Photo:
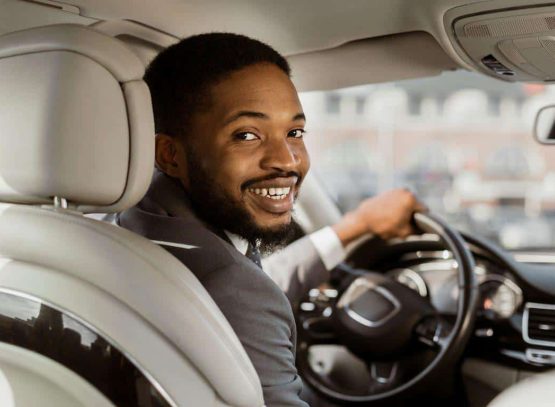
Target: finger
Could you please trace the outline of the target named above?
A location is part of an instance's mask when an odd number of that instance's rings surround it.
[[[427,205],[418,200],[416,200],[414,210],[416,212],[426,213],[429,212],[429,209]]]
[[[409,224],[400,229],[397,235],[402,238],[404,238],[410,235],[414,234],[415,231],[413,227]]]

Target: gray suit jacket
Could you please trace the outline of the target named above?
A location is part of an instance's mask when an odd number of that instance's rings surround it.
[[[292,304],[296,305],[307,292],[311,288],[315,287],[329,280],[329,273],[322,261],[311,240],[306,236],[263,259],[262,264],[264,270],[284,292]]]
[[[136,206],[119,214],[118,221],[120,225],[152,240],[171,242],[196,246],[192,249],[163,246],[189,268],[204,286],[230,323],[250,358],[261,380],[265,401],[268,406],[308,406],[299,396],[303,385],[295,367],[296,327],[290,303],[280,288],[257,266],[194,216],[187,204],[188,200],[182,187],[178,182],[156,170],[150,189],[143,200]],[[183,334],[187,335],[187,327],[183,327]]]

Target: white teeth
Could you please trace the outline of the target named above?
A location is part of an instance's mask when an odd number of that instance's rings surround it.
[[[273,199],[283,199],[290,193],[291,189],[290,187],[278,188],[280,187],[274,187],[270,188],[253,188],[249,189],[250,192],[266,197]]]

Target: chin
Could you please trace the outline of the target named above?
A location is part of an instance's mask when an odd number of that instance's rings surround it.
[[[291,222],[292,218],[291,213],[286,213],[284,214],[270,214],[262,216],[256,216],[255,219],[257,226],[262,229],[270,230],[275,229],[273,230],[278,230],[288,226]]]

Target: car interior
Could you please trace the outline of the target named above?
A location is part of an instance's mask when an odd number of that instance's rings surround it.
[[[349,248],[348,260],[330,273],[330,281],[307,292],[299,303],[292,304],[298,331],[296,365],[305,385],[320,397],[323,406],[348,405],[393,406],[415,403],[477,407],[549,406],[555,398],[555,155],[554,143],[555,79],[555,4],[546,0],[281,0],[119,0],[0,0],[0,405],[5,406],[265,406],[258,375],[229,323],[192,272],[156,243],[101,219],[135,205],[148,190],[154,163],[154,122],[149,91],[142,77],[149,62],[163,49],[191,35],[214,31],[240,33],[266,42],[287,57],[309,124],[307,145],[314,164],[296,204],[295,217],[306,234],[333,223],[361,200],[392,187],[409,187],[429,206],[429,212],[415,215],[414,222],[420,233],[404,239],[381,240],[370,236]],[[380,303],[356,301],[369,285],[387,286],[399,301],[386,324],[370,324]]]

